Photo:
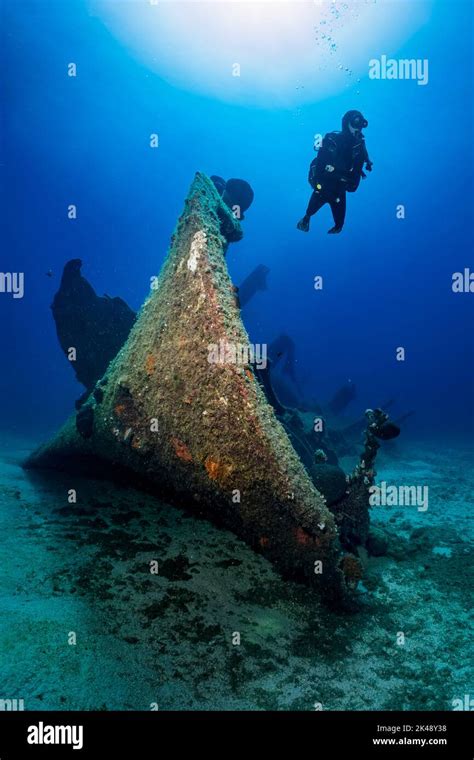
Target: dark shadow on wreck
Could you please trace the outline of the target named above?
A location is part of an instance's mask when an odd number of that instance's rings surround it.
[[[76,405],[77,412],[53,440],[33,453],[25,465],[28,469],[49,468],[78,473],[105,474],[116,481],[150,491],[178,506],[189,505],[193,512],[231,530],[273,561],[283,576],[317,585],[330,603],[348,602],[363,575],[364,556],[369,548],[369,492],[375,480],[375,460],[380,441],[394,439],[401,431],[382,409],[367,410],[364,421],[343,430],[331,428],[330,421],[353,399],[353,389],[341,388],[327,406],[305,412],[280,402],[272,382],[272,367],[280,361],[289,375],[294,378],[294,344],[284,335],[272,344],[272,361],[267,368],[212,366],[205,357],[208,343],[227,333],[227,340],[247,339],[224,260],[227,245],[242,238],[241,226],[207,177],[198,174],[191,188],[157,287],[135,321],[135,315],[121,299],[100,299],[80,273],[81,261],[67,263],[53,311],[63,351],[77,335],[76,323],[81,322],[80,346],[73,364],[78,378],[86,385],[86,392]],[[356,451],[356,438],[365,430],[358,466],[347,476],[339,466],[338,452]],[[160,424],[166,435],[158,440],[146,432],[149,421],[162,406],[166,410]],[[195,343],[173,363],[163,345],[186,346],[192,333]],[[199,410],[224,426],[220,438],[204,423]],[[190,373],[201,379],[186,393]],[[247,504],[239,507],[242,483]],[[198,304],[191,316],[185,304]],[[220,314],[225,313],[227,323],[224,329]]]

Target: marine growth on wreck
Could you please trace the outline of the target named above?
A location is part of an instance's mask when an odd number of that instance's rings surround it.
[[[368,411],[365,447],[355,472],[346,475],[335,461],[328,462],[330,431],[306,431],[298,411],[280,404],[271,385],[270,369],[252,365],[248,351],[249,339],[242,322],[238,298],[227,269],[225,255],[228,245],[242,238],[242,226],[211,180],[199,172],[194,178],[157,283],[136,318],[120,299],[113,299],[129,322],[123,327],[126,340],[94,387],[88,387],[88,376],[83,379],[88,391],[62,429],[28,458],[24,467],[97,472],[113,477],[120,469],[170,502],[188,504],[188,508],[229,529],[273,563],[284,576],[309,584],[323,599],[333,602],[345,599],[355,589],[364,572],[358,551],[366,546],[369,533],[369,489],[373,484],[378,440],[398,436],[399,429],[382,410]],[[72,262],[62,279],[78,276],[79,267]],[[55,300],[55,317],[61,301],[61,290]],[[214,349],[225,344],[224,357]],[[56,319],[60,337],[63,321]]]
[[[289,719],[305,728],[316,759],[377,755],[462,760],[469,746],[462,729],[474,707],[472,631],[474,364],[474,270],[472,252],[474,2],[431,0],[2,0],[0,14],[1,123],[0,390],[0,760],[16,760],[26,754],[68,756],[141,758],[149,744],[157,754],[188,739],[195,754],[199,725],[216,717],[265,722],[265,756],[279,729],[298,751],[304,734],[290,735]],[[232,732],[246,742],[242,760],[254,749],[244,731]],[[193,723],[185,738],[176,722]]]

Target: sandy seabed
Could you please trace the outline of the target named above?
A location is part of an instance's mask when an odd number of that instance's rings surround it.
[[[413,506],[374,507],[370,516],[381,543],[381,556],[369,558],[355,610],[336,612],[323,608],[306,586],[282,580],[270,565],[232,534],[136,490],[97,480],[21,470],[20,463],[38,442],[2,437],[0,441],[0,699],[23,699],[25,710],[183,710],[376,710],[450,710],[468,695],[474,696],[471,608],[472,580],[472,502],[474,491],[473,451],[461,446],[442,447],[429,441],[394,446],[380,455],[377,480],[393,485],[428,485],[429,505],[425,512]],[[77,490],[77,504],[68,503],[68,490]],[[153,561],[158,561],[159,574],[149,572]],[[351,461],[341,463],[349,472]]]

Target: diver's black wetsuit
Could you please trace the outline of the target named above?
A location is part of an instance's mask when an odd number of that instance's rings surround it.
[[[334,221],[335,228],[338,230],[342,229],[344,223],[346,211],[346,191],[341,182],[337,187],[332,187],[326,191],[323,187],[320,191],[314,190],[311,196],[306,212],[306,217],[312,217],[327,202],[330,206]]]
[[[324,138],[317,157],[312,163],[310,173],[310,182],[314,189],[312,194],[304,217],[298,224],[299,228],[306,232],[309,228],[309,219],[323,206],[327,203],[331,209],[334,221],[334,227],[329,232],[340,232],[344,224],[346,211],[346,192],[354,192],[358,187],[361,177],[366,177],[363,170],[364,164],[369,171],[373,168],[367,152],[364,138],[360,129],[350,131],[351,119],[360,116],[362,125],[367,125],[360,112],[352,111],[346,114],[343,119],[341,132],[328,133]]]

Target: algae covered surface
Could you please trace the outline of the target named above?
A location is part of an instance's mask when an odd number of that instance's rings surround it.
[[[322,605],[310,587],[283,580],[270,563],[235,536],[188,512],[126,486],[85,478],[50,473],[24,472],[19,465],[34,444],[3,439],[0,469],[0,529],[2,537],[2,560],[0,570],[0,646],[6,654],[0,665],[0,680],[5,696],[24,700],[25,709],[174,710],[294,710],[453,709],[453,703],[474,688],[469,651],[470,578],[467,571],[472,559],[472,524],[468,506],[473,487],[470,451],[454,448],[441,454],[425,443],[382,455],[378,478],[405,483],[407,475],[430,486],[430,506],[424,513],[412,507],[373,508],[371,517],[382,547],[380,556],[369,559],[353,610],[333,611]],[[77,504],[68,503],[69,488],[77,490]]]
[[[251,361],[212,361],[213,349],[222,342],[235,348],[246,347],[249,342],[225,260],[228,244],[242,235],[240,224],[221,200],[211,180],[199,171],[193,180],[155,289],[150,292],[126,341],[88,399],[53,438],[32,454],[25,466],[34,468],[73,469],[83,459],[137,475],[173,501],[184,500],[198,512],[203,511],[254,547],[259,547],[282,572],[305,580],[327,597],[341,597],[345,591],[345,570],[341,569],[342,554],[334,518],[293,448],[255,376]],[[316,563],[323,563],[322,572],[315,572]]]

